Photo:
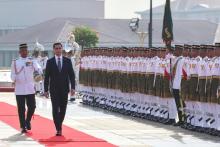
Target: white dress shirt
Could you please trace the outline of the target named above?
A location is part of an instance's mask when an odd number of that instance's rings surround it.
[[[60,59],[61,64],[61,68],[62,70],[63,60],[63,56],[59,56],[59,57],[56,55],[55,54],[55,58],[57,66],[58,66],[58,58],[61,58]]]

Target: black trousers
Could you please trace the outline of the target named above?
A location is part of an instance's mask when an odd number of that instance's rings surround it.
[[[60,92],[56,92],[56,93],[51,92],[50,94],[51,94],[52,110],[53,120],[57,131],[63,130],[62,129],[62,124],[64,120],[66,112],[67,105],[68,99],[68,93],[64,92],[65,93]]]
[[[180,90],[178,89],[173,89],[173,96],[174,96],[177,109],[178,113],[179,121],[182,122],[184,121],[184,114],[182,110],[180,109],[185,106],[182,106],[181,102],[182,100],[180,97]]]
[[[21,128],[25,128],[25,121],[30,122],[33,115],[35,111],[36,105],[35,94],[31,94],[29,95],[16,95],[17,106],[19,118],[20,126]],[[27,110],[27,116],[25,120],[25,110],[26,112],[25,106],[25,102],[26,104],[28,109]]]

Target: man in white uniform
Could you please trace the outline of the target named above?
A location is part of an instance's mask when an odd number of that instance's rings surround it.
[[[176,105],[177,108],[179,121],[178,122],[176,125],[179,126],[177,125],[182,125],[184,120],[183,111],[181,110],[182,106],[180,94],[181,81],[182,77],[183,60],[182,51],[183,53],[183,47],[179,45],[176,45],[175,48],[175,54],[176,58],[174,62],[172,73],[173,83],[172,87],[173,91],[173,95],[175,99]]]
[[[35,98],[35,94],[34,81],[33,74],[36,70],[40,73],[42,72],[39,64],[31,58],[26,56],[28,56],[28,48],[27,44],[20,44],[19,47],[19,51],[20,57],[12,62],[11,71],[11,78],[14,83],[15,87],[15,92],[18,110],[20,125],[21,129],[21,133],[25,133],[28,131],[26,130],[31,130],[31,124],[30,122],[35,110],[36,105]],[[25,100],[28,109],[27,111],[27,115],[25,118]]]

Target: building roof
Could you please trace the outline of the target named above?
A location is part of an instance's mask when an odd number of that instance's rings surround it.
[[[52,43],[58,41],[65,42],[69,34],[74,27],[81,26],[87,26],[91,28],[96,31],[99,37],[99,46],[118,46],[122,45],[129,46],[135,46],[139,45],[139,40],[138,35],[131,31],[129,27],[129,21],[131,20],[125,19],[90,19],[68,18],[56,18],[27,28],[16,32],[10,33],[0,38],[0,44],[17,44],[25,42],[30,43],[34,43],[37,39],[41,44]],[[174,43],[183,44],[183,43],[196,44],[210,44],[214,42],[218,25],[207,21],[199,20],[174,20]],[[162,20],[153,20],[153,45],[159,45],[163,44],[161,37],[162,31]],[[148,20],[140,20],[140,31],[147,32],[147,26]],[[148,38],[147,36],[145,40],[145,44],[147,47]]]
[[[213,10],[220,9],[220,1],[218,0],[176,0],[171,2],[171,8],[173,12],[178,11],[188,11],[201,10],[210,10],[215,9]],[[153,9],[153,13],[164,13],[164,6],[166,5],[161,5],[154,8]],[[149,12],[149,10],[144,10],[146,11],[137,12],[137,14],[148,14]]]

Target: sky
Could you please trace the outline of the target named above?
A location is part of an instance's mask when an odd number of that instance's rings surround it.
[[[138,17],[137,13],[136,15],[135,12],[136,11],[142,11],[148,9],[149,9],[150,1],[151,0],[105,0],[105,17],[108,18],[112,18],[129,19],[134,17]],[[160,5],[162,5],[167,0],[153,0],[153,7]]]

